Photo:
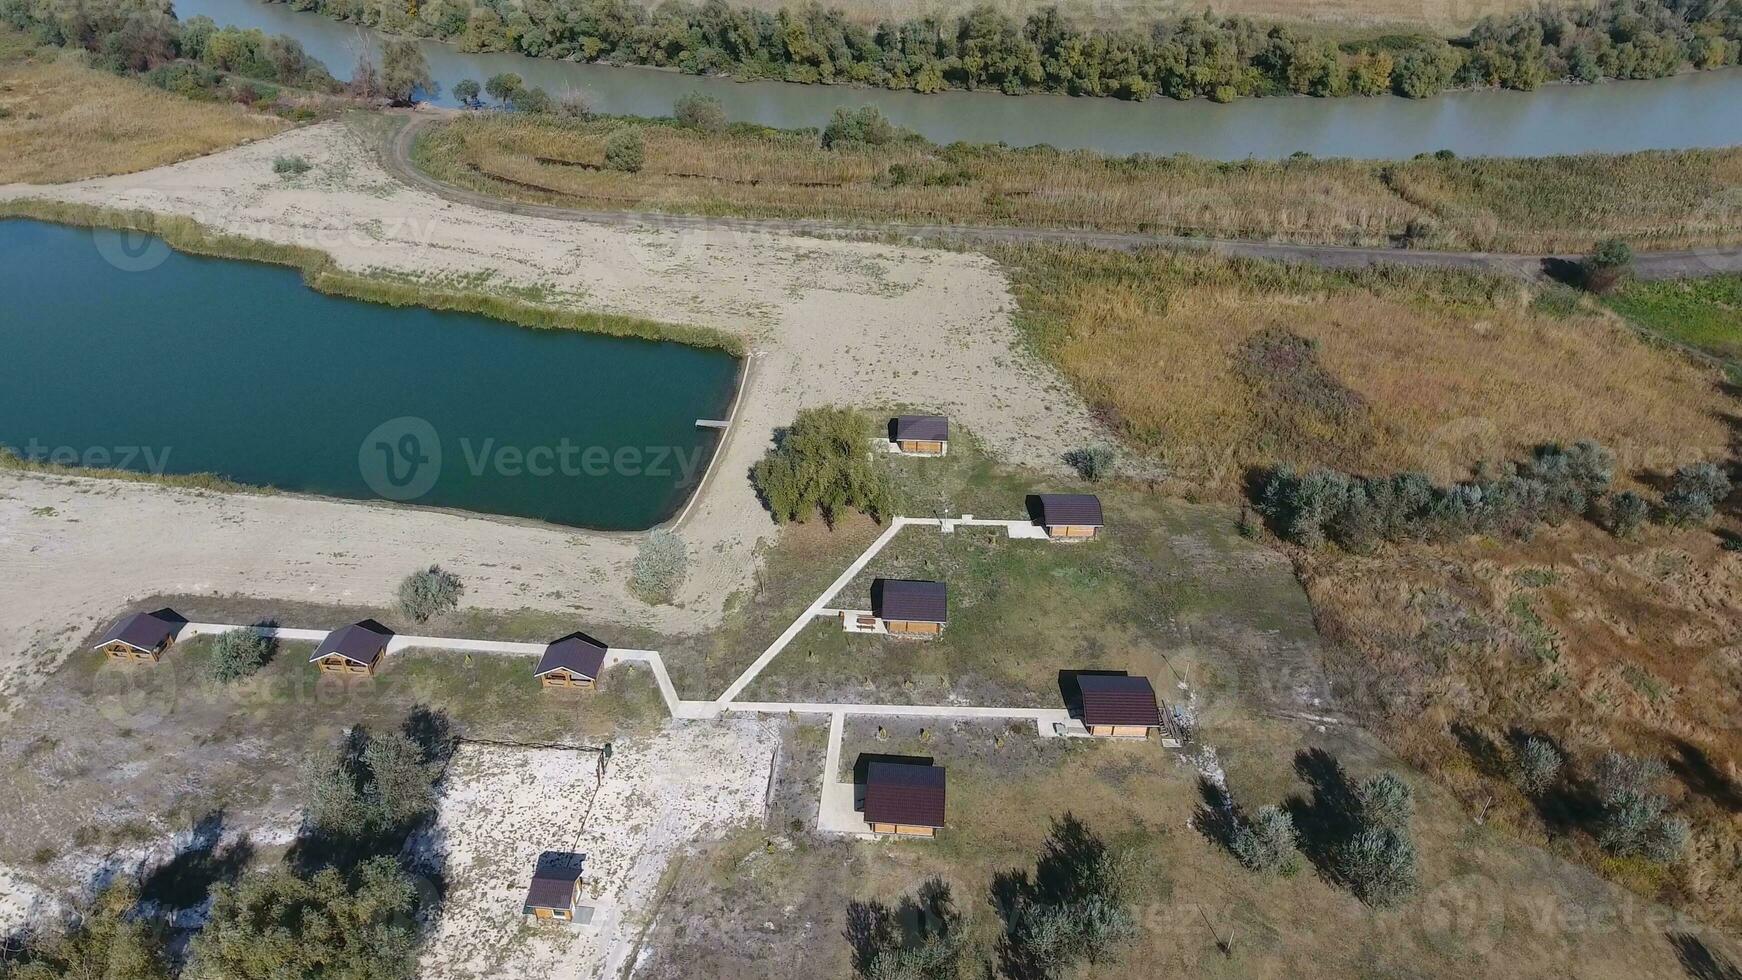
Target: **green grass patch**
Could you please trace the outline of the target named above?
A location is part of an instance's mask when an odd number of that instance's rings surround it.
[[[1662,281],[1629,281],[1604,300],[1612,309],[1658,332],[1727,360],[1742,360],[1742,275],[1722,275],[1701,279]]]

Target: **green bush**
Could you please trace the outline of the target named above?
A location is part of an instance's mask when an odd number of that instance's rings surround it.
[[[716,98],[693,92],[679,97],[674,104],[674,118],[686,128],[712,133],[724,130],[727,124],[727,117],[722,103]]]
[[[657,530],[650,533],[642,543],[633,562],[628,586],[631,593],[649,604],[670,603],[675,596],[685,576],[687,564],[687,545],[677,534],[668,530]]]
[[[401,612],[416,623],[456,610],[464,585],[459,578],[436,564],[427,569],[416,571],[402,580],[398,590],[398,605]]]
[[[1643,497],[1633,491],[1626,491],[1616,495],[1608,502],[1609,529],[1617,538],[1632,538],[1650,516],[1650,506]]]
[[[881,522],[893,513],[895,501],[894,487],[886,471],[871,458],[869,447],[870,424],[862,414],[850,408],[821,407],[802,410],[793,424],[752,471],[754,485],[777,521],[808,521],[818,510],[830,524],[846,511],[858,510]]]
[[[533,87],[531,88],[517,88],[508,96],[508,103],[514,111],[528,115],[546,115],[554,112],[555,104],[551,96],[543,88]]]
[[[1289,812],[1273,805],[1267,805],[1260,808],[1251,820],[1244,821],[1234,830],[1229,846],[1237,859],[1249,870],[1265,874],[1291,874],[1299,867],[1298,836]]]
[[[1337,872],[1360,899],[1376,907],[1394,906],[1412,892],[1418,884],[1417,850],[1408,829],[1366,825],[1338,847],[1335,853]]]
[[[485,83],[485,92],[503,107],[510,105],[515,95],[524,89],[524,81],[517,73],[507,72],[491,76]]]
[[[1513,776],[1520,789],[1532,797],[1540,797],[1558,781],[1563,763],[1561,755],[1549,740],[1538,737],[1529,737],[1518,746],[1513,763]]]
[[[239,882],[219,884],[214,890],[210,916],[191,946],[190,975],[228,980],[274,980],[285,977],[368,977],[374,980],[407,980],[415,974],[417,890],[413,882],[391,855],[371,858],[348,873],[330,867],[306,877],[285,866],[247,874]]]
[[[1580,264],[1582,283],[1587,290],[1598,294],[1610,292],[1624,277],[1633,261],[1632,248],[1624,241],[1612,238],[1600,242],[1594,251],[1585,257]]]
[[[1112,447],[1104,445],[1099,445],[1069,450],[1065,455],[1064,460],[1082,479],[1097,482],[1111,476],[1116,468],[1117,457]]]
[[[838,148],[887,145],[905,137],[907,133],[888,121],[875,106],[865,106],[855,110],[836,108],[820,139],[824,148]]]
[[[1708,461],[1679,467],[1673,474],[1670,487],[1663,497],[1663,508],[1666,518],[1672,523],[1685,526],[1709,522],[1715,514],[1715,505],[1728,497],[1732,489],[1731,481],[1721,469]]]
[[[1668,863],[1680,858],[1690,838],[1690,826],[1684,818],[1668,814],[1669,799],[1652,791],[1654,786],[1668,775],[1668,770],[1659,759],[1632,756],[1612,751],[1600,758],[1590,777],[1600,805],[1597,829],[1598,842],[1606,849],[1619,857],[1642,857],[1658,863]]]
[[[472,79],[464,79],[455,83],[452,89],[452,93],[456,100],[465,106],[472,107],[478,105],[481,88],[478,82]]]
[[[282,156],[274,158],[273,169],[276,174],[287,177],[299,176],[308,172],[312,169],[312,165],[304,158],[300,156]]]
[[[207,676],[214,681],[225,683],[253,675],[271,657],[272,643],[267,637],[251,629],[226,630],[215,639],[210,659],[207,666]]]
[[[606,167],[613,170],[630,173],[637,173],[643,168],[645,160],[644,144],[639,130],[632,127],[625,127],[614,132],[607,140],[604,152]]]

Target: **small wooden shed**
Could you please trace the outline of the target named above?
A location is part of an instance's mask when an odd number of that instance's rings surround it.
[[[863,812],[872,833],[931,838],[945,825],[946,802],[946,770],[942,767],[928,764],[876,761],[867,766]]]
[[[574,921],[582,882],[583,855],[561,852],[545,852],[538,860],[523,907],[523,914],[529,917],[570,922]]]
[[[947,417],[935,415],[902,415],[891,420],[889,439],[903,452],[912,454],[942,456],[947,454],[949,434],[949,425]]]
[[[1104,524],[1101,502],[1096,495],[1079,493],[1065,494],[1034,494],[1030,501],[1030,510],[1035,523],[1045,528],[1050,539],[1063,541],[1091,539],[1097,536]]]
[[[546,648],[535,670],[535,676],[545,689],[591,689],[595,687],[608,649],[606,645],[578,631],[550,643]]]
[[[1077,677],[1082,703],[1082,721],[1092,735],[1107,737],[1146,737],[1151,730],[1158,729],[1164,724],[1155,692],[1148,678],[1128,675],[1084,674]]]
[[[105,652],[112,660],[155,663],[174,641],[184,621],[171,610],[164,609],[154,612],[140,612],[124,617],[109,628],[94,648]]]
[[[941,634],[948,619],[947,587],[944,583],[935,581],[884,579],[878,578],[872,584],[873,614],[891,635],[925,637]]]
[[[374,620],[365,620],[331,631],[318,646],[310,659],[324,673],[352,675],[372,675],[392,635],[392,631]]]

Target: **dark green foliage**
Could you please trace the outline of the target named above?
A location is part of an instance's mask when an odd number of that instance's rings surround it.
[[[698,93],[687,93],[675,101],[673,114],[675,119],[686,128],[709,132],[718,132],[726,128],[727,117],[723,106],[718,99]]]
[[[407,733],[390,732],[375,734],[356,728],[346,737],[334,755],[312,767],[309,778],[310,792],[304,823],[315,846],[309,849],[323,860],[341,862],[376,853],[395,853],[407,834],[434,811],[436,800],[435,783],[443,771],[445,760]]]
[[[851,408],[823,407],[802,410],[793,424],[753,470],[753,482],[777,521],[806,521],[819,510],[829,523],[848,510],[859,510],[881,522],[894,511],[894,488],[886,471],[871,458],[869,448],[870,424],[864,416]]]
[[[452,40],[467,51],[510,51],[537,57],[666,67],[696,74],[723,74],[811,83],[859,83],[900,90],[992,89],[1012,94],[1035,90],[1141,100],[1155,95],[1228,101],[1243,96],[1294,93],[1328,96],[1389,91],[1416,99],[1461,86],[1531,89],[1553,79],[1659,78],[1688,67],[1713,68],[1736,63],[1742,44],[1742,15],[1733,4],[1690,3],[1683,0],[1602,0],[1594,5],[1550,6],[1485,18],[1456,43],[1424,36],[1384,37],[1339,44],[1286,27],[1267,28],[1245,17],[1192,13],[1133,28],[1084,28],[1053,6],[1020,20],[984,4],[953,18],[924,17],[866,27],[850,22],[844,13],[807,1],[773,12],[719,0],[690,4],[639,4],[618,0],[556,0],[526,5],[497,0],[413,5],[358,4],[351,0],[296,0],[296,6],[394,33]]]
[[[633,127],[625,127],[614,132],[606,141],[604,152],[605,165],[608,169],[631,173],[639,172],[643,168],[645,161],[645,153],[643,141],[639,130]]]
[[[1415,889],[1418,880],[1417,855],[1414,841],[1408,829],[1371,825],[1364,826],[1338,848],[1335,858],[1340,875],[1357,897],[1371,905],[1381,907],[1395,905]]]
[[[461,104],[470,107],[478,106],[481,88],[478,82],[472,79],[463,79],[453,85],[452,94]]]
[[[348,977],[388,980],[412,977],[415,971],[417,889],[392,857],[380,856],[365,861],[348,873],[330,868],[305,876],[285,867],[250,874],[237,883],[217,886],[209,920],[192,944],[192,976],[217,980],[278,980],[285,977]]]
[[[922,884],[915,896],[904,897],[894,910],[879,902],[854,902],[849,904],[847,934],[852,949],[855,974],[865,980],[951,980],[961,976],[970,958],[970,937],[960,911],[956,908],[949,885],[935,877]]]
[[[1136,934],[1137,924],[1132,901],[1132,872],[1128,853],[1113,848],[1069,813],[1054,822],[1034,872],[1010,872],[996,876],[992,899],[1006,921],[999,952],[1007,975],[1036,978],[1059,978],[1073,975],[1084,966],[1108,961]]]
[[[865,106],[855,110],[837,108],[822,133],[821,141],[824,148],[838,148],[860,146],[883,146],[907,137],[908,133],[888,121],[875,106]]]
[[[1663,497],[1663,508],[1665,516],[1670,522],[1681,525],[1703,524],[1711,520],[1715,513],[1715,505],[1729,496],[1732,486],[1729,477],[1713,463],[1702,462],[1679,467],[1672,476],[1670,488]]]
[[[251,629],[233,629],[220,634],[214,642],[210,660],[207,666],[207,676],[211,679],[223,683],[251,676],[270,658],[273,642],[265,636]]]
[[[282,156],[274,159],[273,164],[274,173],[285,177],[299,176],[309,171],[311,167],[306,158],[299,156]]]
[[[500,105],[507,106],[516,94],[525,88],[522,77],[515,73],[507,72],[492,76],[486,81],[485,88],[486,93]]]
[[[435,565],[408,575],[401,583],[398,592],[398,605],[401,612],[417,623],[456,610],[464,585],[457,576]]]
[[[1626,491],[1612,497],[1608,503],[1608,527],[1611,533],[1620,538],[1629,538],[1636,534],[1650,516],[1650,506],[1643,497],[1633,491]]]
[[[1277,468],[1263,484],[1257,505],[1284,539],[1314,548],[1329,540],[1350,551],[1366,554],[1382,543],[1421,540],[1451,541],[1478,534],[1527,537],[1541,524],[1556,525],[1589,512],[1593,502],[1603,497],[1613,478],[1613,454],[1595,442],[1583,441],[1569,448],[1551,444],[1539,448],[1525,464],[1503,467],[1469,482],[1440,487],[1421,474],[1408,473],[1385,477],[1362,478],[1322,469],[1298,475],[1288,467]]]
[[[522,87],[514,90],[509,97],[508,104],[514,111],[531,115],[542,115],[552,113],[557,106],[547,91],[538,87],[526,88]]]
[[[1102,445],[1069,450],[1064,457],[1064,462],[1077,472],[1082,479],[1097,482],[1111,476],[1115,470],[1117,463],[1116,453],[1111,446]]]
[[[63,931],[26,937],[20,950],[9,949],[0,966],[0,978],[7,980],[62,980],[66,978],[92,978],[96,980],[167,980],[170,974],[165,962],[163,937],[154,932],[149,922],[131,915],[140,894],[130,880],[110,885]]]
[[[1228,842],[1229,848],[1242,865],[1249,870],[1265,874],[1291,874],[1298,867],[1299,855],[1297,850],[1298,838],[1292,818],[1288,812],[1274,805],[1261,806],[1250,820],[1243,821],[1234,829]]]
[[[396,105],[409,105],[418,94],[431,99],[439,92],[425,58],[415,41],[400,38],[386,40],[383,50],[381,76],[384,95]]]
[[[1600,294],[1610,292],[1626,274],[1633,261],[1632,248],[1623,240],[1610,238],[1600,242],[1592,253],[1584,257],[1580,264],[1582,283],[1587,290]]]

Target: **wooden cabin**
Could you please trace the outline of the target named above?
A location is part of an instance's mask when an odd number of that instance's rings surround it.
[[[340,674],[348,676],[372,676],[393,634],[391,630],[373,620],[364,620],[330,632],[317,648],[310,659],[325,674]]]
[[[1163,725],[1159,704],[1151,682],[1145,677],[1125,675],[1083,674],[1077,677],[1082,706],[1082,720],[1091,735],[1106,737],[1125,737],[1142,738]]]
[[[576,632],[555,641],[547,646],[535,670],[535,676],[545,689],[595,689],[608,649],[606,645],[580,632]]]
[[[1045,528],[1050,539],[1061,541],[1087,540],[1097,536],[1104,524],[1102,507],[1098,497],[1092,494],[1037,494],[1030,499],[1030,510],[1035,523]]]
[[[946,769],[931,764],[877,761],[867,766],[863,812],[871,833],[930,838],[944,826],[946,807]]]
[[[948,454],[949,424],[946,417],[933,415],[903,415],[892,419],[890,425],[890,441],[906,454],[941,456]]]
[[[574,922],[582,883],[582,864],[584,859],[581,855],[564,852],[544,852],[538,862],[523,907],[523,914],[528,917],[566,922]]]
[[[165,609],[155,612],[141,612],[124,617],[109,628],[94,648],[102,651],[112,660],[136,663],[156,663],[174,641],[184,621],[171,610]]]
[[[875,579],[872,588],[873,614],[889,634],[899,636],[925,637],[940,635],[947,623],[948,615],[947,589],[945,583],[935,581]]]

